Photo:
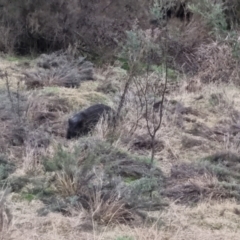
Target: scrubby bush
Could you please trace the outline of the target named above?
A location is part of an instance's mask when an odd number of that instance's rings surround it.
[[[65,198],[71,198],[75,196],[78,202],[86,211],[90,212],[94,220],[107,224],[111,222],[122,222],[131,220],[137,209],[142,209],[155,210],[162,207],[161,197],[151,198],[151,192],[159,193],[164,181],[164,177],[160,169],[156,168],[150,170],[150,164],[121,150],[114,148],[109,144],[100,140],[93,138],[83,138],[76,146],[75,150],[71,152],[63,149],[60,145],[56,150],[55,155],[52,159],[46,159],[44,163],[46,171],[56,171],[56,179],[54,183],[56,189],[59,195]]]
[[[226,9],[223,3],[216,3],[210,0],[204,0],[202,1],[193,1],[193,3],[188,5],[189,8],[193,13],[198,14],[202,17],[206,25],[211,29],[212,33],[216,35],[216,36],[227,30],[227,24],[226,17],[224,12]]]
[[[168,180],[167,186],[164,192],[167,196],[178,201],[178,202],[183,204],[196,203],[202,200],[211,198],[212,199],[220,199],[235,198],[238,202],[240,199],[240,189],[239,185],[240,181],[239,167],[240,158],[233,153],[227,152],[225,153],[217,153],[205,158],[200,161],[196,163],[184,164],[186,163],[179,164],[172,167],[171,171],[171,175]]]
[[[225,11],[224,11],[226,15],[226,19],[228,26],[228,28],[232,30],[239,27],[240,21],[240,2],[237,0],[226,0],[225,2],[224,0]]]
[[[65,1],[67,0],[34,1],[22,0],[16,1],[0,0],[0,31],[1,35],[0,42],[0,51],[15,51],[19,53],[24,54],[34,51],[43,52],[69,48],[74,52],[79,52],[94,56],[105,56],[108,52],[112,53],[114,49],[118,46],[118,42],[124,37],[124,31],[131,28],[132,22],[137,17],[143,25],[147,23],[146,19],[147,15],[146,9],[149,4],[148,1],[114,1],[109,4],[107,0],[99,2],[86,0],[79,1],[75,0]]]

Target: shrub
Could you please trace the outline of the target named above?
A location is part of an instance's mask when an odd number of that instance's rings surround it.
[[[224,12],[226,8],[225,7],[223,3],[214,3],[213,1],[209,0],[204,0],[202,1],[197,1],[196,3],[190,4],[189,3],[188,7],[193,13],[198,14],[202,17],[207,26],[209,26],[215,36],[217,36],[227,30],[227,24],[226,17]]]
[[[159,190],[163,185],[164,178],[160,169],[149,169],[149,164],[118,149],[114,148],[109,144],[97,139],[91,138],[83,138],[72,152],[65,150],[59,146],[53,158],[45,160],[44,164],[47,171],[56,171],[56,178],[54,185],[58,193],[64,200],[67,206],[68,199],[74,197],[78,203],[88,212],[95,221],[106,224],[119,222],[130,221],[134,218],[135,211],[140,208],[145,209],[158,209],[162,207],[161,198],[160,196],[155,199],[151,199],[150,193],[154,191],[159,194]],[[131,179],[131,182],[125,183],[126,178]]]
[[[234,198],[239,201],[240,199],[240,189],[239,185],[240,181],[239,167],[239,156],[229,152],[227,153],[220,153],[214,154],[208,157],[203,159],[197,163],[184,164],[186,163],[173,166],[171,170],[171,175],[167,182],[167,187],[164,191],[164,194],[169,197],[174,199],[183,204],[196,203],[207,198],[215,199],[219,199]]]
[[[22,0],[16,1],[0,0],[0,31],[1,35],[0,42],[0,51],[15,51],[21,54],[31,53],[32,51],[43,52],[69,48],[76,53],[82,53],[96,57],[108,58],[109,54],[113,52],[117,47],[119,42],[124,36],[124,31],[131,28],[132,22],[135,18],[139,19],[142,25],[146,24],[146,20],[147,14],[146,9],[149,4],[148,1],[115,1],[110,4],[105,0],[100,2],[85,0],[81,1],[75,0],[65,1],[67,0],[34,1]]]

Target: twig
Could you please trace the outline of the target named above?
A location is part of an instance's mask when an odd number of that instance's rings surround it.
[[[9,99],[11,104],[12,110],[14,113],[15,111],[15,109],[12,96],[11,94],[9,80],[7,71],[6,70],[4,74],[6,85],[8,96]]]

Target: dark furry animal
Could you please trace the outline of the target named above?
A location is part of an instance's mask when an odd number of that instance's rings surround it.
[[[95,127],[101,116],[105,115],[103,114],[108,114],[108,116],[112,116],[108,119],[113,120],[114,118],[115,113],[113,109],[106,105],[102,104],[96,104],[76,114],[68,120],[68,127],[66,139],[70,139],[88,134],[91,130],[94,126]]]

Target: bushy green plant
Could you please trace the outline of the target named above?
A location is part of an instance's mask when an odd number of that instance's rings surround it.
[[[71,166],[75,166],[76,164],[76,159],[78,155],[78,152],[76,148],[74,152],[69,152],[63,149],[61,145],[59,144],[56,149],[55,153],[52,159],[46,158],[45,157],[44,162],[45,170],[50,172],[52,171],[56,171],[70,168]]]
[[[224,33],[227,29],[227,24],[226,17],[224,12],[226,8],[225,7],[223,3],[215,3],[214,1],[210,0],[204,0],[200,1],[194,1],[193,3],[189,4],[188,5],[188,9],[189,7],[190,11],[201,16],[205,23],[205,24],[211,28],[211,33],[217,36],[220,34]]]
[[[134,238],[133,237],[125,236],[121,236],[119,237],[118,237],[114,240],[134,240]]]
[[[3,155],[0,155],[0,181],[6,179],[8,179],[6,178],[10,175],[9,174],[13,172],[15,168],[14,165],[8,162]]]
[[[166,20],[167,11],[171,9],[176,3],[176,1],[174,0],[154,0],[154,2],[152,6],[150,8],[150,12],[151,16],[153,19],[158,21],[158,23],[162,23],[164,24]]]

